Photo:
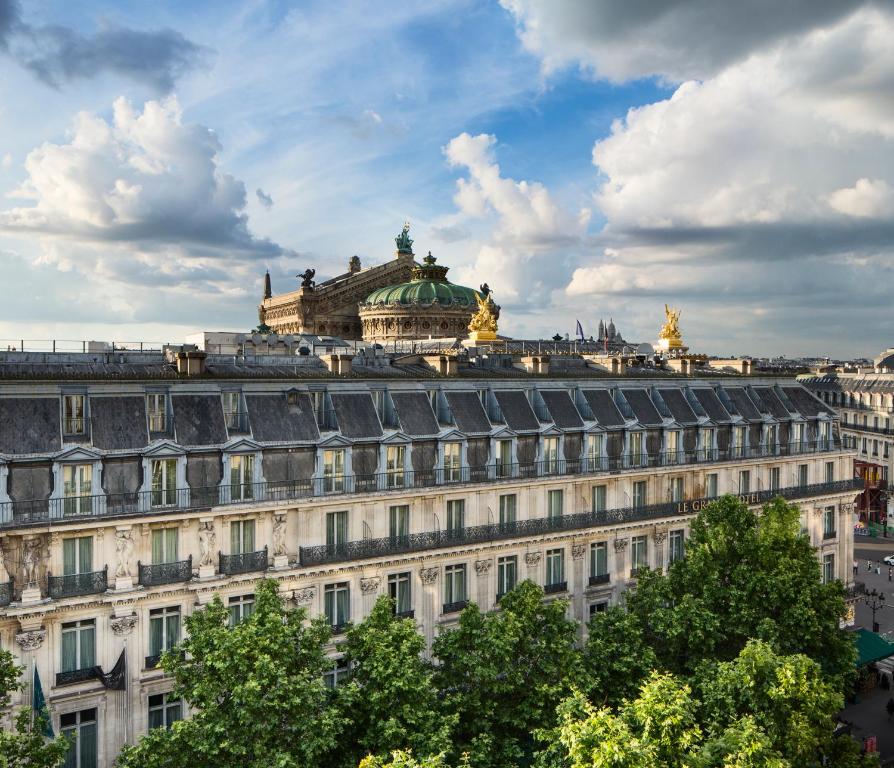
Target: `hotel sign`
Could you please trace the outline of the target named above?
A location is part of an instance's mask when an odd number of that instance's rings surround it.
[[[684,514],[701,511],[710,504],[718,500],[718,497],[679,502],[677,506],[677,514]],[[735,497],[741,502],[747,504],[758,504],[764,501],[761,497],[762,494],[756,492],[754,493],[739,495]]]

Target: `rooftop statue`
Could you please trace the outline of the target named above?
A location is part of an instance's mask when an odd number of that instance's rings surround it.
[[[413,241],[409,236],[409,232],[410,226],[409,222],[405,222],[401,232],[395,239],[398,252],[413,253],[412,249]]]
[[[682,345],[682,338],[678,323],[681,310],[671,308],[665,303],[665,308],[666,320],[659,333],[659,339],[668,341],[668,347],[678,347]]]
[[[476,295],[478,310],[472,317],[469,324],[470,338],[476,340],[496,340],[497,324],[499,310],[492,299],[492,292],[489,288],[485,294],[483,288],[488,287],[484,284],[480,295]]]
[[[480,292],[484,298],[487,298],[490,294],[492,292],[487,282],[480,285]]]
[[[315,283],[313,279],[315,275],[315,269],[310,268],[301,273],[296,276],[301,279],[301,287],[306,288],[314,289]]]

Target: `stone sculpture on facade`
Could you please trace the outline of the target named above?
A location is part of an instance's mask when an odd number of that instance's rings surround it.
[[[44,556],[43,551],[43,540],[39,537],[36,537],[25,540],[23,547],[23,578],[25,587],[32,587],[37,585],[39,568]]]
[[[127,578],[130,574],[130,566],[133,553],[134,544],[130,530],[118,530],[116,533],[116,542],[117,564],[115,574],[116,578]]]
[[[214,562],[215,534],[213,523],[210,521],[200,522],[199,530],[200,558],[200,566],[213,566]]]
[[[273,516],[273,553],[274,557],[282,556],[286,555],[286,516],[283,514]]]

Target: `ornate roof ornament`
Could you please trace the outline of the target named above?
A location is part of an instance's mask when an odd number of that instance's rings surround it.
[[[665,342],[662,346],[666,349],[677,349],[683,347],[683,343],[681,334],[678,323],[681,310],[671,308],[665,303],[665,310],[666,320],[658,335],[660,341]]]
[[[481,289],[488,288],[486,294],[482,289],[482,294],[476,295],[478,310],[471,318],[468,328],[470,332],[469,338],[478,341],[496,340],[497,336],[497,322],[499,315],[499,308],[494,302],[492,297],[493,293],[485,283]]]
[[[406,253],[412,255],[413,253],[412,247],[413,241],[409,236],[409,232],[410,226],[409,222],[405,222],[401,232],[395,239],[398,253]]]

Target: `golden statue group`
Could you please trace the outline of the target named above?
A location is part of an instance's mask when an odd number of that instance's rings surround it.
[[[659,341],[659,346],[667,350],[678,350],[684,347],[681,333],[679,327],[678,322],[681,311],[678,309],[672,309],[665,303],[665,310],[666,320],[661,329],[658,335]]]
[[[487,283],[480,285],[480,290],[477,295],[478,310],[472,317],[468,326],[470,339],[476,341],[492,341],[497,339],[497,322],[499,315],[499,310],[492,298],[492,292]]]

